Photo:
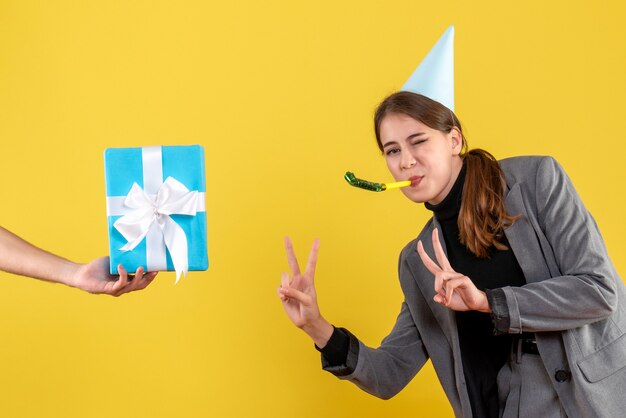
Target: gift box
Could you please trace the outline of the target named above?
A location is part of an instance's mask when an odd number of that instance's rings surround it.
[[[134,272],[140,265],[147,271],[176,271],[176,281],[189,270],[207,270],[208,264],[206,226],[204,153],[201,145],[188,146],[164,146],[129,148],[110,148],[105,151],[105,173],[111,274],[117,274],[117,265],[121,263],[128,272]]]

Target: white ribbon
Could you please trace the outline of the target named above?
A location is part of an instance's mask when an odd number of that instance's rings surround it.
[[[156,196],[148,194],[135,182],[124,200],[124,206],[134,210],[119,218],[113,225],[129,243],[119,249],[125,251],[131,251],[150,233],[154,234],[155,227],[159,231],[170,254],[176,273],[176,283],[182,273],[185,277],[188,270],[188,249],[187,238],[184,231],[169,215],[186,215],[195,216],[199,205],[198,199],[200,194],[196,191],[190,191],[181,183],[172,177],[168,177],[159,188]]]

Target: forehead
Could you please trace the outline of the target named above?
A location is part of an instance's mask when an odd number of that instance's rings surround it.
[[[380,134],[382,142],[399,140],[404,139],[408,136],[420,132],[430,132],[432,129],[408,115],[396,113],[385,115],[380,125]]]

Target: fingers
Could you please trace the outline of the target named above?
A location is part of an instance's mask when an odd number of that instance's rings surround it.
[[[435,276],[435,290],[437,294],[443,298],[449,298],[449,283],[453,280],[464,277],[467,277],[459,273],[453,272],[441,272]]]
[[[312,246],[309,256],[306,268],[305,274],[309,275],[313,279],[315,272],[319,247],[320,239],[315,239]]]
[[[281,274],[281,286],[277,288],[277,292],[282,302],[288,302],[290,298],[292,298],[297,301],[305,303],[310,303],[311,297],[305,293],[299,290],[294,286],[295,280],[290,283],[290,278],[288,273],[285,272]]]
[[[312,281],[315,273],[316,266],[319,249],[319,239],[315,239],[312,246],[307,263],[305,273],[306,277],[302,276],[298,262],[294,252],[292,243],[290,237],[285,237],[285,247],[289,266],[292,273],[293,280],[292,285],[297,288],[302,280]]]
[[[117,281],[115,283],[113,287],[113,292],[116,292],[125,287],[128,283],[128,274],[126,270],[122,264],[118,264],[118,271],[119,277]]]
[[[468,302],[473,299],[472,293],[477,290],[469,277],[460,274],[455,277],[452,277],[445,281],[445,294],[437,293],[433,299],[437,302],[449,308],[456,310],[462,310],[475,309],[472,302]],[[455,293],[459,293],[457,300],[453,301]]]
[[[301,303],[305,306],[310,306],[312,300],[311,296],[305,293],[295,289],[292,287],[281,287],[279,291],[279,295],[281,295],[281,300],[285,301],[289,299],[293,299]]]
[[[435,283],[434,287],[436,292],[441,294],[445,294],[446,282],[453,278],[458,277],[460,274],[453,272],[444,272],[442,271],[435,275]]]
[[[157,276],[158,272],[149,272],[145,274],[144,274],[143,278],[138,286],[135,290],[140,290],[144,289],[149,285],[150,285],[156,276]]]
[[[300,276],[300,270],[297,259],[294,252],[292,243],[290,237],[285,237],[284,242],[285,248],[287,255],[288,263],[293,277]]]
[[[141,277],[142,279],[144,273],[144,269],[143,266],[140,266],[136,269],[135,274],[133,279],[135,279],[141,280]],[[135,280],[131,280],[133,281]]]
[[[284,271],[281,275],[281,286],[277,289],[279,296],[282,301],[286,301],[288,299],[287,298],[281,290],[283,289],[287,289],[289,286],[289,274],[285,272]]]
[[[451,304],[453,295],[456,290],[460,288],[462,289],[466,287],[467,283],[470,279],[465,276],[453,278],[446,282],[446,292],[445,303],[447,307]]]
[[[438,264],[433,261],[425,251],[421,240],[418,241],[417,248],[418,253],[423,263],[432,274],[436,275],[443,271],[450,272],[454,272],[454,270],[450,264],[439,238],[438,229],[434,228],[432,234],[433,247]]]
[[[443,270],[450,271],[454,271],[451,266],[441,244],[439,237],[438,230],[436,227],[433,231],[432,236],[433,245],[436,257],[439,264]]]
[[[138,287],[141,282],[144,275],[144,268],[140,265],[136,270],[134,276],[129,278],[128,284],[122,289],[122,293],[126,293],[134,290]]]
[[[425,266],[433,275],[438,275],[436,274],[442,271],[442,270],[428,255],[425,251],[422,243],[420,239],[417,245],[417,250],[420,257]]]
[[[140,266],[136,270],[134,278],[130,281],[128,286],[124,290],[125,292],[129,292],[143,289],[149,285],[159,272],[152,272],[144,273],[144,269]]]
[[[154,279],[157,276],[158,272],[152,272],[144,273],[144,269],[141,265],[135,272],[134,277],[130,277],[121,263],[118,267],[119,278],[113,285],[109,293],[115,296],[119,296],[126,293],[146,288]]]

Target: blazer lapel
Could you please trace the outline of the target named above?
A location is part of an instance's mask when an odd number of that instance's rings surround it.
[[[546,277],[550,277],[550,272],[545,262],[544,256],[535,229],[532,224],[532,219],[528,216],[528,212],[525,207],[519,183],[515,183],[510,189],[505,199],[505,207],[510,215],[522,215],[514,224],[505,229],[505,234],[528,283],[539,281]]]
[[[456,317],[454,311],[443,306],[433,300],[435,295],[434,284],[434,276],[424,265],[416,249],[407,258],[410,270],[428,305],[447,338],[452,347],[458,347],[458,337],[456,321]],[[429,256],[436,262],[436,258],[431,238],[433,229],[437,227],[440,240],[445,251],[447,252],[444,239],[441,232],[441,228],[434,216],[431,226],[422,235],[422,242],[424,249]]]
[[[437,321],[450,346],[454,360],[452,365],[454,372],[456,382],[464,382],[464,375],[457,326],[455,311],[447,308],[434,301],[433,298],[435,294],[434,287],[434,275],[425,267],[416,250],[410,253],[407,259],[411,272],[425,300]],[[436,260],[431,238],[433,229],[438,228],[439,238],[444,250],[447,254],[444,237],[441,232],[441,227],[434,216],[430,227],[420,235],[424,249],[431,259]],[[471,414],[471,410],[469,398],[466,390],[455,383],[459,396],[462,408],[465,414]]]

